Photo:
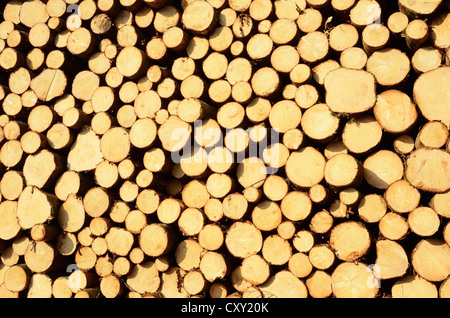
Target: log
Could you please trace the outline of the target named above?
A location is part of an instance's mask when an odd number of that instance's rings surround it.
[[[138,264],[143,263],[146,259],[146,257],[143,251],[138,247],[134,247],[130,252],[129,254],[130,262],[133,264]]]
[[[288,221],[283,221],[278,225],[277,230],[277,234],[284,239],[292,239],[294,236],[296,230],[295,225],[292,221],[286,220]]]
[[[409,262],[408,257],[405,251],[402,246],[398,243],[394,241],[388,240],[379,240],[376,244],[377,258],[375,264],[380,267],[377,269],[380,280],[389,279],[398,277],[402,277],[406,272],[409,267]]]
[[[388,239],[396,241],[401,239],[405,237],[409,230],[409,226],[407,221],[404,217],[397,213],[393,212],[388,212],[381,218],[380,223],[380,232]]]
[[[429,36],[431,39],[434,46],[440,49],[441,49],[445,48],[448,44],[448,40],[445,36],[446,32],[448,31],[449,25],[449,21],[450,21],[448,13],[442,13],[433,18],[433,19],[430,24],[430,29]]]
[[[430,201],[429,200],[429,205],[434,211],[440,215],[445,217],[448,213],[448,209],[446,206],[447,203],[449,198],[449,192],[447,191],[448,192],[434,194]]]
[[[319,31],[313,31],[301,37],[297,47],[301,59],[309,63],[315,63],[320,61],[324,59],[328,55],[329,51],[329,43],[327,37],[323,32]]]
[[[356,260],[360,258],[366,254],[370,246],[370,235],[366,227],[361,223],[351,221],[345,222],[337,225],[331,230],[330,237],[330,247],[334,250],[336,257],[343,261],[347,262]],[[358,238],[358,244],[348,244],[348,237]]]
[[[206,182],[199,180],[195,180],[190,181],[187,185],[185,185],[182,191],[182,200],[187,207],[196,208],[203,208],[210,196],[207,190],[206,186]]]
[[[379,189],[386,189],[393,183],[402,179],[404,171],[403,163],[401,159],[398,155],[391,151],[385,150],[380,150],[367,157],[363,164],[364,174],[364,179],[372,186]]]
[[[227,260],[224,255],[213,251],[207,251],[201,258],[199,268],[202,273],[207,281],[210,282],[226,277],[229,273],[230,267]]]
[[[287,263],[292,255],[292,248],[288,241],[282,238],[279,235],[275,234],[271,235],[264,239],[263,245],[261,251],[262,255],[267,262],[272,265],[282,265]]]
[[[348,154],[338,154],[329,159],[326,163],[324,169],[324,180],[331,186],[338,188],[349,187],[355,185],[359,183],[362,177],[361,173],[362,171],[362,167],[360,163],[352,156]]]
[[[282,217],[282,213],[280,207],[275,202],[271,201],[262,201],[253,209],[252,214],[252,222],[259,230],[264,231],[271,231],[277,228],[281,221]]]
[[[181,20],[185,28],[197,34],[203,35],[208,34],[217,22],[217,17],[214,8],[209,3],[205,2],[198,2],[194,1],[185,8],[182,15]]]
[[[266,260],[260,255],[256,254],[246,258],[242,261],[241,274],[243,278],[248,282],[254,285],[259,285],[265,282],[269,278],[270,274],[270,267]]]
[[[94,236],[99,237],[104,236],[109,231],[111,227],[111,223],[110,220],[103,217],[95,217],[90,220],[89,227],[91,232]]]
[[[297,25],[299,29],[300,30],[305,33],[309,33],[319,31],[319,29],[323,26],[324,22],[324,18],[322,12],[318,9],[311,7],[309,7],[304,10],[303,10],[296,21]]]
[[[20,226],[24,229],[31,229],[34,225],[43,223],[53,218],[56,212],[58,201],[55,196],[44,192],[34,186],[31,185],[24,188],[18,199],[17,210],[17,216]]]
[[[421,240],[415,247],[411,256],[411,263],[415,271],[422,277],[431,282],[442,282],[448,275],[449,270],[448,261],[450,254],[449,246],[438,239],[430,238]]]
[[[300,59],[299,54],[295,47],[288,45],[280,45],[272,51],[270,58],[272,67],[277,71],[281,73],[288,73],[299,63]]]
[[[440,98],[445,96],[446,93],[442,85],[449,73],[448,67],[443,67],[421,74],[414,84],[413,91],[414,99],[423,116],[429,120],[439,120],[448,126],[449,125],[449,121],[447,113],[448,111],[448,106],[444,99],[442,103],[440,101]],[[442,106],[437,109],[433,106],[440,102]],[[435,85],[430,86],[431,81]]]
[[[397,36],[403,32],[406,28],[409,22],[409,20],[408,16],[404,13],[400,11],[398,11],[393,13],[388,17],[387,22],[387,26],[391,33],[395,36]]]
[[[330,205],[329,210],[330,214],[335,218],[344,218],[348,217],[349,207],[344,202],[339,199],[335,199],[337,200],[332,201]]]
[[[182,288],[178,288],[178,278],[186,276],[186,272],[179,268],[175,267],[171,267],[166,271],[162,273],[161,278],[161,293],[163,297],[170,298],[180,297],[183,298],[188,297],[188,293]]]
[[[121,296],[124,292],[125,291],[123,282],[113,275],[109,275],[107,276],[102,278],[100,282],[100,290],[102,294],[103,295],[107,298],[116,298]]]
[[[57,237],[60,233],[60,231],[58,227],[54,224],[36,224],[30,231],[30,236],[33,241],[51,241],[57,238]]]
[[[247,213],[248,207],[248,203],[244,195],[236,192],[228,195],[223,198],[222,203],[222,208],[224,216],[234,220],[239,220]]]
[[[98,276],[100,280],[101,279],[106,276],[112,273],[112,268],[113,266],[112,261],[109,257],[99,256],[95,261],[95,265],[94,270],[95,268],[95,272]],[[91,250],[96,254],[94,249]],[[96,239],[94,239],[94,241],[99,241]]]
[[[292,151],[293,150],[298,150],[303,144],[305,137],[304,139],[304,134],[300,129],[294,128],[295,129],[291,129],[284,133],[283,138],[283,145],[288,149]]]
[[[394,211],[400,213],[406,213],[410,212],[415,209],[419,205],[421,194],[417,188],[416,188],[403,178],[392,183],[386,190],[384,194],[384,197],[389,207]]]
[[[383,92],[379,95],[373,109],[374,115],[378,122],[384,130],[395,134],[408,132],[418,120],[418,112],[411,98],[407,94],[395,89],[391,89]]]
[[[301,187],[307,188],[319,183],[324,177],[324,170],[326,162],[322,154],[313,148],[311,147],[305,147],[291,153],[286,163],[285,167],[287,176],[289,180],[298,186]],[[314,161],[316,164],[311,165]]]
[[[371,24],[365,27],[361,35],[362,40],[364,49],[369,56],[376,51],[380,50],[384,48],[388,45],[390,38],[390,32],[388,27],[374,23],[376,24]]]
[[[90,100],[95,90],[99,87],[100,83],[100,77],[94,73],[90,71],[80,71],[74,78],[72,85],[72,93],[74,97],[81,100],[86,101]]]
[[[183,235],[190,236],[194,236],[199,234],[204,225],[204,217],[202,213],[199,209],[193,208],[188,208],[183,211],[178,219],[178,227]]]
[[[245,258],[258,253],[262,248],[263,244],[263,240],[262,235],[260,230],[255,227],[251,222],[245,222],[237,221],[231,225],[226,234],[225,239],[225,243],[227,248],[232,255],[239,258]],[[244,245],[242,238],[245,237],[246,239]]]
[[[419,74],[427,72],[435,69],[441,66],[441,60],[442,60],[441,56],[437,54],[440,51],[434,47],[427,46],[421,47],[417,49],[411,59],[411,65],[415,72]]]
[[[445,192],[450,189],[450,184],[448,184],[447,171],[444,167],[447,163],[449,153],[439,149],[431,149],[423,148],[414,151],[410,154],[406,162],[405,177],[415,187],[421,190],[429,192]],[[437,169],[441,172],[438,174],[433,173],[434,169]],[[433,155],[424,161],[422,156],[429,156]],[[420,160],[420,170],[418,165]]]
[[[335,257],[336,259],[334,252],[327,245],[323,244],[319,244],[312,247],[308,254],[308,257],[313,267],[319,270],[326,270],[330,268],[335,262]]]
[[[105,188],[110,188],[118,184],[119,180],[119,176],[118,169],[117,165],[106,160],[104,160],[98,164],[95,168],[95,169],[94,173],[96,182],[102,187]]]
[[[404,82],[410,70],[410,61],[406,54],[398,49],[392,48],[385,48],[375,52],[367,59],[367,71],[373,74],[377,83],[383,87],[397,87]],[[391,71],[386,72],[386,67]]]
[[[432,283],[423,278],[418,275],[408,275],[395,282],[392,288],[392,294],[393,298],[407,298],[411,297],[430,298],[438,298],[438,292],[436,286]]]
[[[270,25],[268,32],[268,34],[273,43],[277,45],[284,45],[293,44],[298,37],[298,29],[299,29],[294,20],[285,18],[281,19],[278,19],[272,23]],[[261,21],[259,27],[262,28]]]
[[[308,192],[309,198],[310,196],[311,201],[319,205],[322,205],[328,202],[330,198],[330,192],[326,187],[319,183],[309,188]]]
[[[306,278],[313,271],[313,267],[309,259],[308,255],[305,254],[301,252],[296,252],[298,253],[293,254],[289,260],[288,265],[289,271],[297,277],[300,278]]]
[[[88,58],[94,51],[97,44],[96,40],[93,36],[92,32],[88,29],[84,27],[81,27],[71,32],[67,39],[67,48],[70,53],[82,59]]]
[[[269,122],[274,130],[280,133],[284,133],[289,130],[297,127],[301,122],[302,115],[302,111],[293,100],[282,100],[275,103],[270,111],[269,116]]]
[[[23,54],[15,49],[11,47],[7,47],[1,52],[0,57],[0,66],[6,70],[11,71],[16,68],[22,66],[25,62],[25,58]]]
[[[320,234],[324,234],[330,231],[334,224],[334,220],[332,215],[327,211],[325,209],[314,214],[310,220],[309,227],[309,228],[313,233]]]
[[[382,9],[380,5],[377,1],[373,0],[365,0],[363,1],[358,1],[351,9],[349,13],[349,17],[352,24],[361,29],[369,25],[376,24],[381,18],[382,13]]]
[[[19,95],[23,94],[26,90],[28,90],[31,80],[31,74],[30,72],[27,68],[21,67],[12,72],[10,76],[9,75],[8,83],[10,91],[14,93]]]
[[[152,257],[155,257],[163,255],[169,252],[172,247],[173,249],[174,239],[170,232],[170,228],[163,224],[149,224],[142,230],[139,236],[139,245],[145,254]],[[130,239],[132,236],[130,232]]]
[[[5,172],[0,182],[0,192],[4,199],[12,201],[17,200],[24,188],[26,183],[22,172],[11,170]]]
[[[264,162],[266,163],[268,167],[275,169],[278,169],[284,167],[289,156],[289,150],[281,143],[275,143],[268,146],[264,149],[262,154]],[[287,188],[285,185],[286,191],[287,193]],[[282,186],[281,191],[283,191],[283,187]]]
[[[344,23],[346,24],[340,24],[331,30],[329,34],[330,47],[337,52],[341,52],[348,48],[354,47],[359,39],[358,30],[353,25]],[[364,35],[364,30],[363,33]]]
[[[87,214],[92,217],[99,217],[107,212],[111,204],[111,196],[106,191],[106,190],[100,187],[94,187],[88,190],[83,198],[83,206]]]
[[[416,137],[415,148],[418,149],[424,147],[435,148],[439,148],[444,147],[448,139],[448,130],[446,125],[441,122],[437,121],[430,121],[425,124],[420,130]]]
[[[62,158],[55,154],[49,151],[44,149],[35,154],[28,156],[25,161],[23,168],[23,175],[25,179],[27,185],[31,185],[40,188],[46,188],[55,181],[56,177],[58,177],[63,167],[63,162]]]
[[[157,291],[161,283],[161,280],[159,274],[153,261],[149,261],[142,264],[137,264],[129,274],[127,275],[126,282],[128,286],[138,293],[142,294],[147,293],[153,293]]]
[[[56,121],[56,113],[49,107],[45,105],[39,105],[31,111],[27,122],[30,129],[37,132],[42,133],[48,130]]]
[[[175,250],[175,260],[179,267],[184,270],[190,271],[198,268],[200,263],[201,257],[204,251],[203,247],[196,241],[190,238],[188,238],[181,241],[178,245]]]
[[[33,27],[36,23],[46,23],[49,18],[49,14],[48,14],[46,5],[40,1],[32,1],[25,4],[24,3],[21,7],[19,16],[20,22],[29,28]]]
[[[447,279],[440,285],[439,292],[439,297],[443,298],[448,297],[448,279]]]
[[[289,77],[293,84],[299,85],[305,83],[310,79],[311,75],[311,71],[310,67],[306,64],[301,63],[297,65],[290,71]]]
[[[113,267],[113,273],[118,276],[124,276],[128,274],[131,270],[131,265],[130,260],[126,257],[118,257],[118,258],[114,260]]]
[[[316,141],[322,142],[326,142],[331,140],[336,134],[339,127],[339,119],[333,115],[330,108],[326,104],[318,103],[311,107],[310,107],[303,113],[301,121],[301,126],[304,133],[310,138]],[[297,90],[296,96],[297,98],[298,94],[299,90]]]
[[[0,161],[4,167],[10,168],[19,167],[23,165],[24,157],[23,148],[22,150],[20,141],[16,140],[9,140],[4,143],[0,149]]]
[[[339,209],[344,208],[346,209],[348,207],[353,207],[357,205],[361,198],[361,193],[356,188],[352,187],[348,187],[343,189],[339,192],[339,199],[340,203],[338,205]]]
[[[52,288],[52,293],[54,298],[71,298],[73,294],[71,290],[68,286],[68,277],[66,276],[62,276],[57,278],[53,281]]]
[[[321,62],[312,69],[313,71],[313,75],[312,73],[313,78],[318,84],[323,85],[323,81],[325,76],[331,71],[336,69],[340,67],[339,63],[336,60],[332,59],[327,59],[322,62]]]
[[[19,263],[19,260],[20,256],[14,252],[14,250],[12,247],[8,247],[2,252],[1,259],[4,264],[9,267],[13,266]]]
[[[292,274],[287,270],[282,270],[270,278],[263,284],[259,286],[262,295],[270,295],[283,298],[306,298],[308,293],[307,288],[304,282]],[[282,286],[286,286],[287,283],[293,286],[293,289],[287,290]]]
[[[37,274],[33,274],[33,276],[31,277],[29,286],[27,294],[27,298],[51,298],[52,294],[52,280],[48,275],[39,273]]]
[[[214,224],[205,224],[198,234],[199,244],[205,249],[213,251],[217,250],[223,245],[225,237],[221,229],[218,225]]]
[[[340,18],[347,17],[351,9],[355,3],[355,1],[353,0],[332,0],[331,3],[331,5],[333,9]]]
[[[82,270],[88,271],[94,268],[96,264],[98,257],[93,250],[91,246],[84,246],[78,248],[75,255],[75,260],[78,267]]]
[[[159,220],[163,223],[170,224],[176,221],[179,217],[181,213],[181,212],[185,207],[184,203],[179,200],[172,198],[167,198],[160,202],[156,212]],[[137,216],[139,215],[141,214],[137,214]]]
[[[429,29],[427,23],[420,19],[416,19],[409,22],[405,30],[406,43],[408,47],[411,51],[415,51],[423,45],[427,41],[429,33]]]
[[[254,73],[251,79],[251,85],[253,89],[255,95],[261,97],[268,97],[275,94],[278,89],[280,85],[280,81],[278,73],[271,67],[263,67]]]
[[[70,233],[63,234],[65,233],[59,235],[56,241],[56,247],[58,251],[61,255],[66,256],[73,255],[75,252],[77,247],[78,241],[76,234]]]
[[[268,177],[267,177],[265,182],[264,183],[263,187],[263,191],[267,198],[273,201],[279,201],[283,199],[288,192],[288,185],[286,181],[281,177],[273,175],[272,175]]]
[[[241,13],[236,19],[231,27],[234,36],[238,39],[243,39],[249,36],[251,33],[253,26],[253,21],[248,14],[244,13]]]
[[[440,220],[438,215],[432,208],[426,207],[418,207],[411,211],[408,215],[408,224],[411,231],[418,235],[422,237],[426,237],[431,236],[437,232],[439,228],[440,224]]]
[[[50,243],[41,241],[37,241],[37,242],[30,244],[25,252],[24,257],[25,263],[30,270],[35,273],[45,273],[60,270],[65,266],[64,262],[61,256],[58,252]]]
[[[338,265],[331,275],[331,283],[334,296],[338,298],[375,298],[379,290],[378,285],[372,281],[376,279],[370,269],[366,264],[362,263],[344,262]]]
[[[442,1],[433,1],[428,3],[420,1],[421,2],[416,3],[412,3],[408,1],[402,0],[399,1],[399,6],[400,10],[406,14],[412,15],[425,16],[432,15],[439,7],[442,3]]]
[[[0,205],[0,210],[2,217],[2,229],[0,238],[3,240],[8,240],[14,238],[19,232],[21,228],[17,220],[17,203],[14,201],[3,201]]]
[[[360,201],[358,205],[358,214],[365,222],[372,223],[381,222],[387,212],[387,204],[384,198],[378,194],[372,193],[373,194],[368,194],[363,197]]]
[[[414,140],[411,136],[407,135],[401,135],[395,139],[394,142],[394,148],[396,152],[403,155],[407,155],[408,154],[414,150]]]
[[[306,279],[306,285],[308,289],[309,294],[314,298],[326,298],[332,295],[331,275],[324,271],[316,270]]]
[[[189,272],[184,276],[183,281],[183,287],[191,296],[200,294],[204,292],[208,285],[203,275],[200,271],[196,270]]]
[[[324,85],[326,92],[326,102],[332,111],[338,113],[360,113],[368,110],[372,108],[376,102],[375,91],[375,78],[371,73],[361,70],[357,70],[341,68],[328,73],[324,80]],[[359,96],[358,100],[354,100],[352,96]],[[341,94],[342,91],[349,92],[343,96]]]

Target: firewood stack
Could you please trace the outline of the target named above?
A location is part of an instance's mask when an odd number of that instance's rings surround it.
[[[0,297],[74,298],[79,297],[205,297],[209,298],[306,297],[450,297],[450,49],[450,1],[439,0],[221,0],[2,0],[0,31]]]

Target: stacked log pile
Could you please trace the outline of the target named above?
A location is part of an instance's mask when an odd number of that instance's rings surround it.
[[[61,298],[176,297],[241,298],[274,297],[318,298],[339,297],[450,297],[450,1],[440,0],[181,0],[8,0],[1,3],[0,42],[0,297]]]

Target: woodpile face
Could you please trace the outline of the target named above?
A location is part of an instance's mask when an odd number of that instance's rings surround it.
[[[450,17],[448,1],[330,0],[10,0],[1,2],[0,49],[0,298],[182,297],[233,298],[287,297],[300,298],[450,297]]]

